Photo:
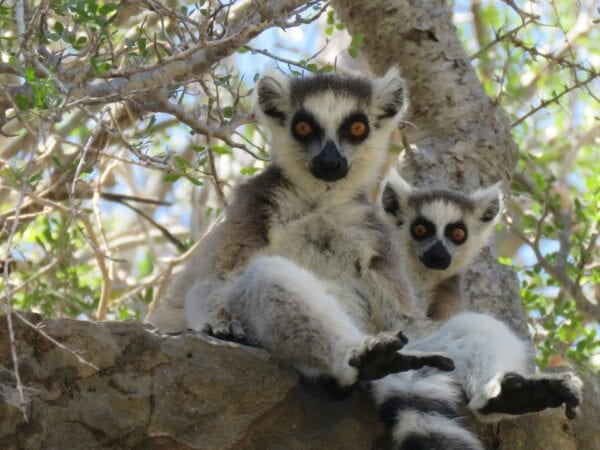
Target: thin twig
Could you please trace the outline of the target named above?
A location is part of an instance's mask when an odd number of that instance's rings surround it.
[[[100,370],[97,366],[80,356],[78,352],[74,350],[69,348],[42,330],[44,326],[43,322],[37,325],[32,323],[27,319],[19,312],[15,312],[15,316],[24,323],[35,330],[36,332],[59,348],[69,353],[75,357],[78,362],[91,368],[98,372]]]

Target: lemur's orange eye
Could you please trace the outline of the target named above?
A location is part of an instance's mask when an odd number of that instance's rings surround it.
[[[418,224],[413,228],[413,232],[416,237],[424,237],[427,235],[428,231],[426,226],[422,224]]]
[[[366,126],[364,122],[358,121],[354,121],[350,126],[350,132],[353,137],[358,138],[362,137],[365,134],[366,130]]]
[[[461,243],[465,240],[466,236],[465,230],[461,228],[454,228],[451,232],[451,238],[454,242]]]
[[[312,131],[312,127],[308,122],[304,121],[300,121],[295,124],[295,129],[296,133],[300,136],[305,137],[311,134],[313,130]]]

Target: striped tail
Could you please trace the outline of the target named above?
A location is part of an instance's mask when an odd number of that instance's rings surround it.
[[[381,418],[390,431],[396,447],[401,450],[482,450],[483,447],[479,441],[461,422],[458,406],[461,400],[461,392],[450,376],[430,369],[424,369],[391,375],[372,383],[374,396],[379,408]]]

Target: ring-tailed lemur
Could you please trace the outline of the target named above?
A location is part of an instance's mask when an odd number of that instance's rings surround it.
[[[432,326],[416,303],[403,260],[380,208],[369,199],[385,156],[388,136],[404,106],[403,82],[393,71],[380,79],[346,78],[331,74],[295,79],[278,75],[262,77],[257,86],[259,113],[272,132],[272,163],[267,169],[238,188],[224,220],[206,237],[149,320],[165,331],[180,331],[186,327],[225,337],[248,338],[309,377],[331,378],[339,387],[349,387],[361,380],[373,380],[374,397],[393,426],[393,436],[402,449],[418,442],[430,443],[443,437],[448,444],[442,448],[480,449],[478,441],[457,421],[457,407],[462,395],[457,379],[470,397],[470,405],[482,414],[527,412],[578,400],[566,383],[548,387],[531,400],[530,379],[513,391],[514,383],[505,383],[504,372],[521,369],[524,362],[510,353],[502,353],[502,345],[520,343],[500,322],[482,315],[501,340],[490,340],[468,321],[462,326],[453,319],[431,334]],[[454,377],[430,368],[411,372],[393,373],[430,366],[450,371],[455,364],[442,353],[423,349],[437,347],[461,361]],[[412,340],[408,345],[399,330],[404,331]]]
[[[489,239],[501,209],[501,191],[499,183],[467,195],[448,189],[418,189],[411,186],[393,169],[387,178],[381,200],[389,224],[396,230],[394,234],[408,265],[410,277],[429,317],[437,321],[447,321],[436,331],[409,344],[405,348],[427,351],[443,351],[452,357],[457,367],[453,375],[437,374],[433,377],[454,378],[461,386],[470,410],[482,421],[491,422],[513,415],[533,412],[566,403],[568,417],[573,418],[581,397],[581,381],[571,373],[523,375],[528,373],[527,365],[528,355],[527,345],[503,324],[491,316],[464,312],[461,285],[461,271],[466,268]],[[386,386],[389,377],[375,385],[375,393],[385,399],[381,414],[391,423],[396,423],[408,430],[420,411],[429,409],[443,415],[453,410],[451,406],[459,403],[459,392],[446,392],[448,385],[438,385],[438,392],[430,391],[432,383],[426,383],[416,374],[396,374],[407,381],[400,390],[397,383]],[[443,443],[443,436],[420,434],[428,448],[452,448]]]
[[[402,262],[380,210],[368,197],[386,153],[388,138],[405,104],[403,82],[393,70],[385,76],[378,79],[324,75],[300,78],[275,74],[263,77],[257,85],[259,113],[272,132],[272,162],[264,171],[238,188],[222,222],[212,229],[148,319],[163,330],[173,332],[187,328],[210,332],[221,337],[241,337],[244,331],[250,340],[281,356],[307,376],[315,374],[332,377],[342,386],[352,385],[360,379],[378,378],[395,371],[430,365],[449,370],[453,362],[439,354],[426,355],[397,352],[403,341],[397,332],[424,316],[414,305],[414,295],[402,269]]]
[[[428,317],[437,320],[445,320],[464,309],[461,282],[462,271],[467,268],[484,246],[488,243],[490,235],[498,220],[501,207],[501,190],[499,182],[484,189],[479,189],[469,195],[451,189],[416,189],[409,185],[393,168],[388,175],[381,199],[388,222],[394,231],[395,240],[399,244],[406,261],[411,280],[417,292],[417,298],[426,308]]]

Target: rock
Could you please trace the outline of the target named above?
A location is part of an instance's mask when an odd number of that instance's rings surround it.
[[[148,325],[136,321],[114,322],[89,322],[70,319],[44,319],[32,313],[26,317],[51,336],[96,366],[97,370],[78,361],[77,357],[46,339],[40,333],[13,316],[19,359],[20,374],[25,388],[28,423],[20,411],[5,317],[0,317],[0,449],[87,449],[283,449],[365,449],[389,447],[374,407],[366,392],[357,390],[340,402],[315,395],[315,389],[307,389],[294,371],[283,369],[266,351],[221,341],[192,332],[173,336],[162,334]],[[597,424],[600,419],[597,382],[587,380],[581,417],[572,423],[566,420],[562,408],[493,425],[472,424],[487,449],[525,450],[538,449],[600,449]]]
[[[28,423],[20,413],[5,317],[0,318],[0,448],[15,449],[225,449],[277,449],[370,448],[383,431],[373,406],[366,393],[358,391],[343,401],[326,400],[308,392],[299,382],[297,374],[280,366],[263,350],[220,341],[200,334],[188,333],[175,336],[165,335],[138,321],[114,322],[88,322],[69,319],[45,319],[28,313],[29,320],[43,327],[45,332],[98,367],[98,371],[78,361],[73,354],[56,346],[17,318],[13,320],[17,341],[21,379],[26,387]]]

